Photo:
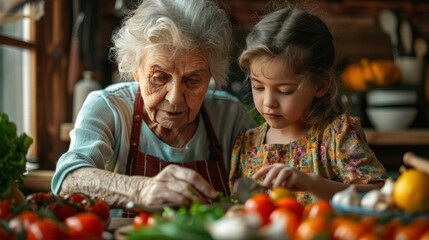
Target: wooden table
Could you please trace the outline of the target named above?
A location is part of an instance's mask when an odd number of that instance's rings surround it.
[[[112,217],[110,222],[108,228],[109,231],[113,231],[121,227],[129,225],[132,225],[133,221],[133,218],[126,218],[116,217]]]
[[[112,217],[107,230],[112,234],[113,239],[118,240],[126,239],[127,238],[127,234],[133,229],[132,222],[133,224],[133,218]]]

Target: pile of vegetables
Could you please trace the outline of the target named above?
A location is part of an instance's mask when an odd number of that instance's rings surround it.
[[[32,138],[23,133],[18,137],[16,125],[12,122],[10,122],[8,116],[4,113],[0,112],[0,187],[0,199],[4,198],[11,195],[12,186],[14,185],[20,186],[22,183],[26,169],[26,155],[29,148],[33,141]]]
[[[233,205],[223,213],[214,206],[195,203],[189,208],[181,208],[177,210],[167,208],[160,214],[141,212],[134,220],[134,229],[127,235],[127,239],[165,239],[169,240],[190,239],[198,239],[217,240],[232,239],[236,240],[245,239],[331,239],[339,240],[362,239],[429,239],[429,219],[423,218],[404,219],[400,218],[381,218],[376,215],[364,215],[340,212],[327,200],[321,200],[302,206],[287,189],[276,188],[267,193],[257,193],[242,204]]]
[[[23,203],[18,203],[8,198],[0,199],[0,239],[28,240],[45,239],[101,239],[109,234],[106,229],[110,221],[110,208],[106,202],[100,197],[92,198],[81,193],[76,193],[63,196],[56,196],[51,193],[38,192],[28,195]]]
[[[210,240],[212,238],[205,226],[206,223],[212,222],[221,218],[224,216],[224,211],[222,208],[208,205],[204,205],[200,203],[194,203],[188,208],[183,207],[176,210],[167,206],[161,214],[153,214],[142,212],[134,219],[134,225],[135,231],[132,231],[128,237],[128,239],[161,239],[165,240],[176,239],[199,240]]]
[[[351,207],[357,207],[366,210],[379,213],[380,215],[389,217],[389,215],[400,214],[404,217],[408,217],[411,218],[419,215],[423,215],[429,218],[429,190],[427,187],[429,184],[429,174],[417,169],[407,169],[402,171],[400,175],[396,181],[391,178],[388,178],[381,189],[374,189],[365,193],[358,193],[353,185],[351,185],[346,189],[338,192],[333,196],[332,203],[340,206]]]

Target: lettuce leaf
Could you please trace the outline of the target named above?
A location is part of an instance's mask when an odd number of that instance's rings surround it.
[[[12,184],[15,183],[21,185],[24,178],[24,174],[26,170],[26,155],[29,148],[33,141],[33,139],[24,133],[18,136],[16,126],[13,122],[9,122],[8,116],[4,113],[0,112],[0,187],[0,199],[5,197],[10,194]]]

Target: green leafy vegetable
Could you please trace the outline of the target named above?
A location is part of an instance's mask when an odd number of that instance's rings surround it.
[[[9,122],[8,116],[4,113],[0,112],[0,187],[0,199],[9,195],[11,191],[11,187],[14,182],[21,186],[24,177],[24,173],[26,169],[26,155],[29,148],[33,141],[33,139],[24,133],[19,136],[18,137],[15,123]]]
[[[218,207],[196,203],[194,203],[188,208],[183,207],[176,210],[167,207],[161,214],[155,217],[156,221],[156,225],[151,227],[144,228],[131,232],[127,239],[131,240],[136,239],[146,239],[169,240],[180,240],[184,239],[189,240],[211,240],[212,238],[208,231],[206,230],[205,225],[207,223],[219,219],[224,216],[224,210]]]

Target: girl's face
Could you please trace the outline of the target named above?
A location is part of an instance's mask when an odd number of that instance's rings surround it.
[[[144,103],[144,108],[150,120],[155,123],[159,124],[165,128],[172,129],[179,128],[193,121],[197,115],[203,102],[204,96],[208,88],[211,76],[207,59],[201,52],[177,52],[174,54],[172,50],[164,47],[154,47],[147,50],[143,58],[140,69],[133,73],[136,81],[140,83],[141,92]]]
[[[323,96],[325,91],[321,90],[302,75],[298,75],[286,68],[283,61],[278,58],[272,58],[264,56],[250,60],[250,77],[252,88],[254,103],[258,111],[264,118],[271,128],[280,129],[298,129],[303,127],[303,120],[308,112],[314,98]]]

